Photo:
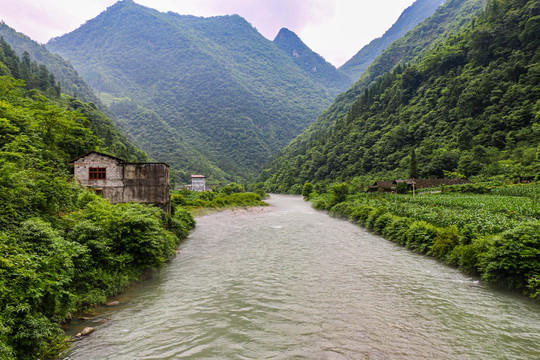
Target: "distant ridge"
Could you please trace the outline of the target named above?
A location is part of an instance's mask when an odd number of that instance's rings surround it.
[[[404,35],[425,19],[432,15],[439,6],[445,3],[446,0],[416,0],[412,5],[405,9],[396,22],[386,31],[382,37],[375,39],[363,48],[347,62],[338,69],[346,74],[352,79],[351,83],[357,80],[377,56],[390,44]]]
[[[25,51],[29,53],[31,59],[46,66],[54,75],[56,79],[60,82],[63,92],[69,95],[77,97],[86,102],[92,102],[99,106],[102,105],[90,86],[80,77],[71,64],[59,56],[50,52],[43,46],[34,41],[27,36],[18,32],[3,22],[0,22],[0,36],[14,49],[18,56],[22,56]]]
[[[348,76],[339,71],[331,64],[318,54],[313,51],[293,32],[286,28],[282,28],[273,41],[276,45],[291,57],[293,61],[309,75],[311,79],[329,89],[332,94],[336,95],[347,88],[352,81]]]
[[[257,173],[268,159],[309,125],[331,101],[332,96],[326,87],[316,82],[285,53],[259,33],[244,19],[237,15],[204,18],[160,12],[128,1],[120,1],[73,32],[51,40],[46,46],[72,62],[78,71],[108,104],[129,102],[129,107],[112,107],[118,109],[121,123],[131,133],[136,134],[137,143],[155,159],[169,163],[172,167],[186,173],[201,173],[225,180],[241,176],[246,178]],[[164,137],[140,136],[151,133],[174,134]],[[139,112],[155,114],[149,117],[141,117]],[[190,149],[194,157],[179,149]]]

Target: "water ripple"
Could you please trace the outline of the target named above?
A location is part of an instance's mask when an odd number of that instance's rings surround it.
[[[182,246],[182,252],[160,275],[124,295],[129,301],[106,315],[113,319],[100,326],[94,334],[76,343],[68,358],[75,359],[407,359],[525,359],[540,358],[540,308],[538,304],[516,296],[487,288],[476,279],[462,274],[429,258],[412,253],[346,222],[331,218],[311,208],[298,197],[274,196],[271,201],[273,207],[260,212],[240,211],[215,214],[200,218],[196,229]]]

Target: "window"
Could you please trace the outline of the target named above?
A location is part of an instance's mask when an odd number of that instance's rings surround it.
[[[103,189],[101,188],[95,188],[94,190],[97,195],[103,196]]]
[[[105,180],[106,178],[106,168],[91,168],[93,167],[89,168],[89,180]]]

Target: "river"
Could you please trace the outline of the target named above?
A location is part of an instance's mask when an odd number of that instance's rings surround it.
[[[352,224],[313,209],[299,197],[273,195],[269,201],[270,207],[222,212],[197,218],[197,227],[180,247],[181,252],[157,277],[132,288],[118,299],[121,303],[118,307],[98,309],[102,313],[93,320],[74,324],[72,331],[84,326],[98,326],[94,333],[75,342],[67,359],[434,359],[540,359],[540,304],[519,296],[489,288],[476,278],[465,275],[428,257],[418,255]]]

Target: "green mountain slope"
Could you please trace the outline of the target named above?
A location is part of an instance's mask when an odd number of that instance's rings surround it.
[[[171,128],[181,135],[181,139],[159,139],[150,147],[147,141],[138,143],[155,159],[162,160],[164,155],[186,147],[195,149],[219,170],[207,175],[218,176],[218,172],[247,177],[258,172],[271,155],[276,152],[304,129],[330,102],[331,97],[327,90],[312,81],[287,55],[257,32],[249,23],[239,16],[204,18],[159,12],[126,0],[117,3],[73,32],[52,40],[47,44],[48,48],[71,61],[86,81],[96,89],[102,98],[131,101],[155,113]],[[204,169],[191,168],[180,158],[169,163],[178,170],[199,172]],[[157,126],[166,131],[148,117],[148,127]],[[123,124],[133,120],[125,117]]]
[[[74,313],[80,313],[106,301],[107,297],[117,294],[173,257],[180,238],[185,237],[194,224],[192,217],[178,206],[173,215],[165,220],[164,212],[156,207],[135,203],[113,205],[106,199],[80,186],[70,173],[68,161],[92,150],[103,150],[131,161],[144,160],[147,156],[141,151],[116,142],[115,131],[110,122],[95,106],[62,94],[54,77],[47,68],[30,60],[28,56],[20,59],[2,38],[0,47],[0,360],[34,359],[55,359],[71,345],[60,323],[68,323]]]
[[[279,166],[275,163],[264,172],[269,190],[287,190],[306,181],[327,181],[344,180],[366,175],[389,178],[407,176],[413,150],[421,176],[443,176],[445,171],[454,171],[471,176],[540,177],[539,161],[540,125],[540,64],[538,27],[540,19],[540,8],[537,1],[507,0],[490,2],[482,16],[425,55],[418,64],[406,67],[401,66],[381,77],[358,97],[346,115],[339,119],[332,130],[320,135],[288,157],[281,157]]]
[[[318,54],[314,52],[293,32],[286,28],[282,28],[273,41],[276,45],[291,57],[293,61],[309,75],[312,80],[322,85],[328,89],[332,95],[336,95],[350,86],[352,80],[346,75],[339,71],[331,64],[326,61]]]
[[[93,102],[98,105],[101,104],[90,87],[78,74],[70,63],[66,61],[59,56],[51,53],[44,46],[39,44],[23,34],[17,32],[6,24],[0,21],[0,34],[21,59],[26,51],[29,55],[30,59],[46,66],[49,71],[53,74],[60,84],[64,93],[78,98],[86,102]]]
[[[346,91],[337,96],[333,104],[320,115],[309,127],[278,154],[272,158],[265,167],[262,179],[266,181],[268,173],[276,173],[285,160],[304,153],[311,146],[312,142],[325,137],[330,133],[337,120],[345,116],[352,105],[369,86],[378,78],[399,64],[416,63],[429,51],[449,37],[463,29],[475,17],[485,4],[485,0],[448,0],[445,4],[439,7],[433,15],[421,23],[403,37],[393,43],[378,57],[373,62],[363,74],[357,82]]]
[[[384,49],[393,42],[403,36],[425,19],[432,15],[440,5],[447,0],[416,0],[411,6],[404,10],[396,22],[384,33],[382,37],[375,39],[365,46],[347,62],[338,69],[342,72],[346,74],[352,79],[351,83],[357,80],[377,56],[379,56]]]

